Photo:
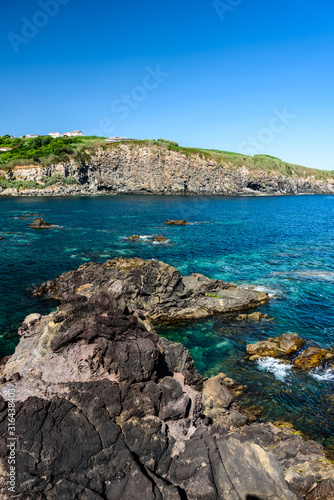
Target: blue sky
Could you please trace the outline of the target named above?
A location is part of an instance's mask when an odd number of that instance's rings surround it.
[[[334,5],[332,0],[304,1],[235,0],[178,2],[174,0],[156,1],[64,0],[3,0],[0,24],[0,84],[2,96],[0,104],[0,134],[21,135],[31,133],[65,132],[80,129],[87,134],[124,136],[142,138],[164,138],[178,141],[182,145],[236,151],[247,154],[269,154],[291,162],[317,168],[334,169],[333,149],[334,81],[333,51],[334,47]]]

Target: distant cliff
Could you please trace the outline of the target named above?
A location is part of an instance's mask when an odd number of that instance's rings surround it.
[[[282,174],[274,164],[270,170],[270,160],[267,160],[266,170],[260,163],[258,167],[256,161],[249,162],[249,157],[238,156],[238,162],[227,156],[220,159],[208,154],[182,152],[147,145],[125,144],[118,144],[114,147],[99,149],[79,164],[72,159],[64,163],[55,164],[47,167],[29,166],[16,167],[9,173],[1,172],[10,181],[6,188],[0,188],[1,195],[40,195],[125,194],[192,195],[198,194],[211,195],[251,195],[310,194],[334,194],[334,179],[329,172],[327,178],[317,175],[317,171],[300,167],[298,174],[291,170],[291,176]]]

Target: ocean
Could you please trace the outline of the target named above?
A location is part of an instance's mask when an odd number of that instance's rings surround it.
[[[57,307],[55,301],[31,296],[34,286],[89,261],[101,262],[118,256],[156,258],[174,266],[183,274],[195,272],[268,292],[272,298],[268,304],[258,309],[276,320],[253,322],[236,320],[236,314],[156,327],[159,334],[184,344],[190,351],[200,372],[207,377],[223,372],[249,388],[243,398],[243,404],[256,405],[262,409],[262,420],[282,420],[290,422],[298,429],[327,446],[334,446],[334,371],[328,368],[302,372],[271,358],[252,363],[245,360],[246,344],[294,331],[310,345],[334,349],[334,196],[318,196],[235,197],[179,196],[126,196],[59,198],[0,198],[0,273],[0,357],[12,354],[19,340],[17,330],[26,315],[35,312],[46,314]],[[40,232],[28,227],[35,215],[39,214],[57,227]],[[164,226],[164,220],[183,218],[190,222],[190,226]],[[169,240],[165,243],[152,242],[153,235],[163,235]],[[130,235],[142,235],[138,241],[127,240]]]

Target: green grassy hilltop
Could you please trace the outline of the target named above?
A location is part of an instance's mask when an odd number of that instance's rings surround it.
[[[106,143],[104,137],[87,136],[77,137],[52,138],[48,136],[42,136],[35,138],[13,138],[8,135],[0,137],[0,148],[13,148],[9,151],[0,152],[0,170],[11,170],[17,166],[27,165],[38,166],[47,166],[54,163],[65,162],[71,158],[79,164],[88,163],[95,151],[99,148],[106,150],[119,147],[122,142]],[[131,149],[146,146],[151,147],[153,152],[163,154],[168,151],[174,151],[189,157],[191,156],[216,163],[217,167],[234,168],[246,167],[249,171],[264,171],[268,173],[275,172],[291,177],[306,177],[313,176],[318,180],[324,180],[334,177],[334,171],[313,169],[285,162],[278,158],[262,154],[251,156],[225,151],[198,148],[182,147],[176,142],[160,139],[156,140],[138,140],[127,143]]]

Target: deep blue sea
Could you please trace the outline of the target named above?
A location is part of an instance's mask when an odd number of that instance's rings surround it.
[[[101,262],[116,256],[137,256],[148,259],[157,258],[174,266],[184,274],[195,272],[268,291],[272,297],[270,303],[259,310],[276,318],[273,322],[239,322],[231,315],[157,328],[160,334],[181,342],[189,348],[199,371],[208,376],[224,372],[241,384],[247,384],[249,389],[245,397],[246,404],[256,404],[263,409],[263,419],[286,420],[327,446],[334,446],[334,371],[329,369],[304,373],[273,360],[249,363],[245,361],[246,344],[295,331],[311,345],[334,349],[334,196],[226,197],[111,196],[106,197],[56,198],[0,198],[0,277],[0,358],[13,352],[18,341],[17,330],[25,316],[33,312],[47,313],[56,308],[55,301],[34,298],[31,292],[35,285],[89,261]],[[45,220],[60,227],[42,231],[34,231],[28,227],[33,218],[30,214],[41,214]],[[169,218],[176,219],[184,218],[193,224],[184,227],[164,226],[163,222]],[[167,244],[153,244],[149,236],[162,234],[169,239]],[[125,238],[135,233],[146,237],[134,243]]]

